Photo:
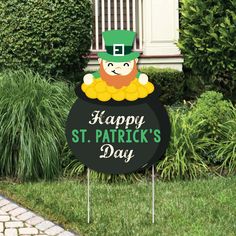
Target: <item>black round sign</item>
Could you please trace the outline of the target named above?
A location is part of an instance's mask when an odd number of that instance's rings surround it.
[[[158,97],[155,91],[146,98],[137,100],[132,102],[124,101],[119,102],[115,101],[101,102],[97,100],[92,100],[86,97],[79,87],[76,92],[78,97],[69,114],[66,126],[66,135],[69,146],[76,157],[84,164],[88,167],[99,172],[118,174],[130,173],[150,165],[161,159],[168,145],[170,137],[170,125],[168,116],[166,111],[162,104],[158,101]]]

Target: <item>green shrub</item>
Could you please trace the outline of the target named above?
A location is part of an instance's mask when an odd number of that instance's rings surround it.
[[[223,95],[221,93],[213,91],[207,91],[200,96],[196,102],[192,110],[192,122],[198,122],[204,120],[206,121],[202,124],[201,129],[202,133],[213,138],[218,138],[214,135],[216,135],[216,130],[220,124],[227,120],[228,116],[231,111],[231,102],[228,101],[223,99]]]
[[[219,168],[221,175],[223,172],[223,175],[225,170],[227,174],[235,174],[236,172],[236,109],[232,106],[231,113],[231,117],[228,118],[228,120],[219,125],[219,127],[217,131],[218,132],[220,136],[220,140],[214,141],[213,144],[212,152],[215,153],[216,159],[216,160],[220,162],[221,164]]]
[[[221,0],[216,1],[208,0],[181,0],[181,29],[180,31],[181,35],[179,44],[185,59],[185,65],[196,73],[203,75],[207,79],[211,78],[216,79],[217,78],[221,81],[226,81],[225,83],[230,84],[235,76],[236,60],[235,52],[236,42],[236,0],[231,0],[227,1]],[[235,87],[235,83],[231,85]]]
[[[88,53],[91,43],[91,31],[92,19],[91,0],[85,0],[56,1],[46,0],[42,1],[38,0],[6,0],[0,2],[0,68],[29,68],[34,71],[44,75],[49,75],[54,76],[66,74],[82,70],[86,65],[87,60],[84,56]]]
[[[204,174],[208,171],[207,165],[201,157],[199,152],[204,149],[205,145],[199,137],[200,129],[201,122],[193,124],[190,121],[191,113],[177,109],[169,112],[170,116],[171,126],[171,140],[164,159],[158,163],[157,168],[160,173],[161,178],[170,180],[175,179],[193,179]]]
[[[150,81],[154,82],[157,86],[158,92],[160,95],[160,101],[164,103],[165,104],[172,104],[182,99],[184,88],[184,76],[183,72],[172,69],[160,69],[153,67],[148,67],[146,68],[142,68],[141,71],[142,72],[147,74],[150,80]]]
[[[165,159],[158,163],[157,168],[160,174],[163,179],[192,179],[208,172],[214,173],[219,171],[223,175],[232,173],[236,173],[236,109],[230,101],[224,100],[222,94],[214,91],[208,91],[203,93],[191,107],[177,108],[178,109],[171,107],[169,113],[172,126],[171,141],[166,153]]]
[[[64,132],[65,122],[69,111],[74,100],[73,91],[69,91],[68,87],[62,82],[58,82],[50,83],[36,74],[29,72],[18,71],[16,72],[7,72],[0,75],[0,144],[0,176],[9,176],[17,178],[21,180],[50,179],[57,177],[61,169],[61,165],[60,161],[66,141]]]
[[[184,98],[184,99],[188,101],[190,100],[194,100],[198,97],[203,93],[208,90],[209,90],[206,83],[205,79],[200,75],[195,74],[190,71],[186,71],[185,69],[184,73],[185,81]],[[212,90],[214,90],[213,88]]]
[[[201,137],[205,136],[204,142],[206,143],[207,147],[203,153],[201,154],[203,158],[208,160],[210,164],[216,164],[221,166],[219,168],[222,174],[224,170],[226,173],[231,173],[236,171],[236,109],[230,101],[224,100],[222,94],[217,92],[212,91],[208,91],[201,96],[197,101],[195,106],[192,111],[192,122],[204,121],[199,128],[201,131]]]

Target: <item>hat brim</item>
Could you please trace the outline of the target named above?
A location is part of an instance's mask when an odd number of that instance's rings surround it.
[[[129,54],[122,56],[114,56],[110,54],[109,54],[106,52],[99,52],[98,55],[98,57],[104,60],[112,62],[125,62],[133,60],[136,58],[137,58],[141,55],[140,54],[139,52],[132,52]]]

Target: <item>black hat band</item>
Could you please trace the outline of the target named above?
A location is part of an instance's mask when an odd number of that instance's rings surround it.
[[[132,52],[132,48],[134,47],[130,46],[126,46],[123,44],[115,44],[112,46],[107,46],[105,47],[108,54],[115,56],[124,56],[130,54]]]

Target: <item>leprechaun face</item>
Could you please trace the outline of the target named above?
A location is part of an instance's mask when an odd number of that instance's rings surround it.
[[[101,60],[100,63],[101,66],[101,62],[104,70],[108,75],[113,76],[118,76],[116,75],[124,76],[128,75],[133,71],[136,61],[137,60],[134,60],[126,62],[111,62],[103,60]]]
[[[113,86],[116,88],[121,88],[124,86],[128,86],[133,79],[135,79],[138,72],[137,68],[136,59],[128,62],[111,62],[99,59],[100,66],[100,70],[99,70],[101,78],[101,79],[105,81],[108,85]]]

